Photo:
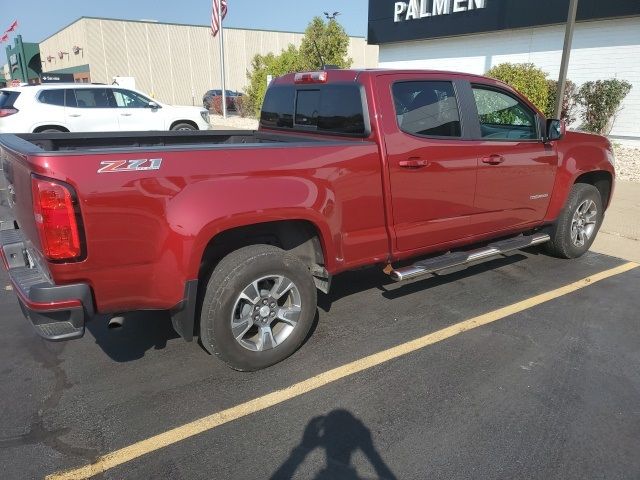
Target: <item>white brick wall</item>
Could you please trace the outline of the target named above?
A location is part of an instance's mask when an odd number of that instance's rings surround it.
[[[558,78],[564,35],[564,26],[551,26],[431,40],[381,45],[379,54],[381,68],[395,68],[440,69],[482,74],[494,65],[506,62],[532,62],[548,73],[551,78]],[[623,109],[616,122],[611,136],[640,137],[640,17],[579,23],[575,27],[572,52],[568,75],[570,79],[579,85],[590,80],[617,78],[629,81],[634,86],[623,104]]]

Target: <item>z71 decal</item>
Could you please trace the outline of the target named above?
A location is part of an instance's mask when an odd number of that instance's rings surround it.
[[[159,170],[162,163],[162,159],[158,158],[156,159],[147,159],[123,160],[105,161],[101,162],[101,168],[98,169],[97,173],[132,172],[140,171]]]

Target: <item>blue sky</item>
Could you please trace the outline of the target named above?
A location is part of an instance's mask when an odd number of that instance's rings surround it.
[[[211,10],[211,0],[178,0],[178,2],[163,0],[0,0],[0,34],[16,18],[20,23],[18,31],[25,41],[39,42],[81,16],[91,16],[130,19],[151,19],[163,22],[199,24],[208,24]],[[355,36],[366,36],[368,0],[228,0],[229,12],[224,26],[295,31],[303,31],[311,18],[325,11],[341,11],[339,19],[349,34]]]

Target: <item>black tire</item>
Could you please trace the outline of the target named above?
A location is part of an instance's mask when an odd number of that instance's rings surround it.
[[[578,258],[588,251],[592,244],[602,224],[604,210],[602,198],[597,188],[588,184],[578,183],[573,185],[570,192],[566,203],[560,215],[550,230],[551,241],[545,244],[545,250],[551,255],[560,258],[569,259]],[[572,225],[574,217],[578,208],[584,205],[587,201],[592,201],[597,209],[594,219],[595,223],[594,228],[590,236],[586,239],[582,245],[577,245],[572,239]]]
[[[48,128],[46,129],[40,130],[37,132],[35,133],[69,133],[65,130],[56,128]]]
[[[202,306],[200,321],[200,340],[205,349],[222,360],[235,370],[244,371],[253,371],[268,367],[285,359],[295,352],[303,343],[313,324],[317,307],[317,294],[315,284],[308,268],[299,258],[273,246],[267,245],[252,245],[235,251],[223,258],[215,268],[208,282]],[[232,315],[237,314],[239,296],[252,282],[271,275],[279,275],[291,280],[294,284],[300,301],[300,311],[297,322],[286,338],[274,347],[260,351],[253,351],[245,347],[234,336],[231,324]],[[258,324],[252,321],[256,330],[260,332]]]
[[[179,130],[186,131],[196,131],[199,129],[193,125],[189,123],[178,123],[174,125],[173,125],[171,129],[171,131],[181,131]]]

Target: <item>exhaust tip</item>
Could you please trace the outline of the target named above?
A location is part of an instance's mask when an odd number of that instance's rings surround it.
[[[108,329],[110,330],[114,330],[122,328],[124,323],[124,317],[120,316],[115,316],[110,319],[108,325]]]

